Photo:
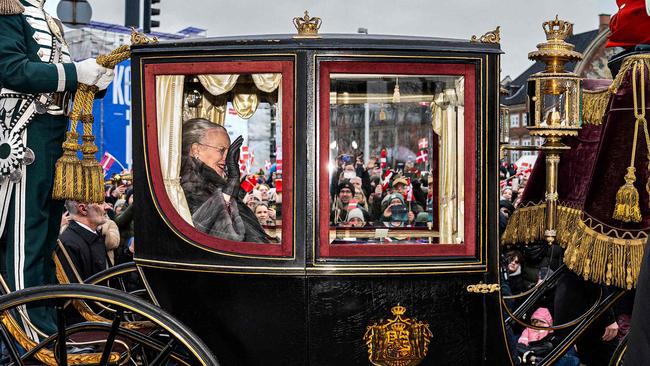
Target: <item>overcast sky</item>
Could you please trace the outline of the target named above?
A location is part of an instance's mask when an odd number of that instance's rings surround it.
[[[513,78],[530,66],[531,62],[527,60],[527,53],[535,49],[536,45],[545,39],[541,24],[558,14],[560,18],[574,23],[574,34],[598,28],[598,13],[613,14],[617,11],[615,0],[273,0],[232,0],[228,1],[210,0],[162,0],[156,5],[161,10],[159,31],[174,33],[189,26],[206,29],[209,36],[285,33],[296,33],[291,21],[294,16],[302,16],[304,10],[309,10],[311,16],[322,17],[321,33],[355,33],[359,27],[365,27],[372,34],[412,35],[469,39],[473,35],[481,35],[501,25],[501,46],[505,54],[502,58],[502,78],[510,74]],[[119,24],[124,24],[124,0],[88,0],[93,9],[93,20]],[[58,0],[47,0],[45,9],[55,15]]]

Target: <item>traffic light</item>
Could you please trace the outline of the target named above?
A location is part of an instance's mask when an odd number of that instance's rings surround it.
[[[151,28],[155,28],[160,26],[160,22],[157,20],[152,20],[150,17],[160,15],[160,8],[152,8],[152,4],[160,3],[160,0],[144,0],[143,15],[143,33],[151,33]]]
[[[140,24],[140,0],[125,0],[125,21],[124,25],[127,27],[132,27],[139,28]]]

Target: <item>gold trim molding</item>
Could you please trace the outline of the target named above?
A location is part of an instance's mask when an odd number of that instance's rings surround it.
[[[500,286],[498,283],[490,284],[485,284],[481,282],[478,284],[468,285],[466,289],[468,291],[466,292],[484,294],[496,292],[500,290]]]
[[[483,43],[496,44],[500,44],[500,26],[496,26],[498,27],[494,30],[486,33],[480,37],[476,37],[478,36],[474,35],[471,37],[470,42],[475,43]]]

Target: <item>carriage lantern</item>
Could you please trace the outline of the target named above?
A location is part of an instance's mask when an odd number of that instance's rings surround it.
[[[532,136],[539,136],[545,138],[545,142],[539,149],[545,152],[546,160],[546,193],[545,197],[547,206],[546,219],[545,238],[549,244],[553,243],[556,235],[557,205],[558,195],[557,191],[558,167],[561,153],[570,148],[562,143],[561,138],[569,136],[576,136],[581,126],[580,107],[581,103],[580,78],[574,73],[566,71],[564,67],[566,63],[582,60],[582,54],[573,50],[575,46],[564,41],[572,32],[572,23],[561,20],[556,16],[555,20],[543,22],[543,28],[546,34],[547,41],[537,45],[538,50],[529,53],[528,58],[535,61],[542,61],[545,65],[545,69],[531,76],[528,81],[528,103],[529,123],[528,128]]]

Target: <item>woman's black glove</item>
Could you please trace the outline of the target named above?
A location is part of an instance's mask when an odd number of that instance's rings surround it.
[[[243,139],[241,135],[233,141],[229,147],[227,155],[226,154],[225,164],[227,171],[227,176],[226,185],[223,189],[223,193],[236,197],[240,186],[240,171],[239,167],[240,149],[243,143]]]

